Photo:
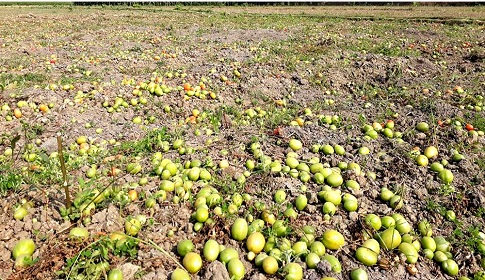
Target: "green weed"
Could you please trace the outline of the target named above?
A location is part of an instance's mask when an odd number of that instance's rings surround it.
[[[23,183],[24,183],[24,179],[22,175],[18,171],[18,169],[9,164],[0,164],[0,196],[5,197],[9,193],[18,191]]]
[[[129,141],[122,142],[120,146],[115,148],[115,152],[126,154],[131,156],[135,156],[143,154],[148,154],[154,151],[158,147],[162,146],[162,142],[166,141],[171,139],[171,135],[167,131],[166,126],[161,128],[147,132],[146,136],[139,140]]]

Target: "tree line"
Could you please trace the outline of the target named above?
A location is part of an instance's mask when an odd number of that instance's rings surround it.
[[[115,6],[119,5],[132,6],[172,6],[176,5],[189,6],[205,6],[209,5],[216,6],[327,6],[384,6],[461,6],[474,6],[484,4],[480,2],[466,2],[462,1],[448,2],[371,2],[313,2],[315,1],[307,2],[273,1],[251,2],[195,2],[184,2],[170,1],[156,2],[152,1],[142,2],[86,2],[81,1],[79,2],[75,1],[73,5],[80,6],[87,6],[100,5]]]

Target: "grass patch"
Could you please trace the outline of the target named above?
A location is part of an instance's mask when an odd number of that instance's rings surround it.
[[[114,153],[121,153],[133,156],[150,153],[155,150],[156,147],[160,147],[162,145],[162,141],[167,141],[171,139],[171,135],[167,131],[167,127],[162,127],[162,128],[148,132],[146,136],[140,140],[130,141],[123,142],[120,146],[114,149]]]
[[[20,186],[24,183],[22,175],[17,171],[20,171],[9,164],[0,164],[0,196],[4,197],[9,193],[13,191],[14,192],[20,189]]]
[[[38,73],[28,72],[30,73],[20,74],[22,75],[17,75],[10,73],[1,73],[0,76],[0,84],[4,87],[6,87],[11,84],[16,84],[22,86],[26,86],[45,83],[44,82],[48,79],[47,78],[44,74]]]

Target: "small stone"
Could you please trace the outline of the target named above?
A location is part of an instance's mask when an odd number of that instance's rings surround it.
[[[40,222],[36,222],[34,223],[33,224],[33,230],[39,230],[40,229],[42,224]]]
[[[134,276],[136,273],[140,268],[140,266],[135,265],[131,263],[125,263],[117,267],[122,271],[124,280],[129,280],[134,279]]]
[[[225,266],[221,262],[217,261],[212,261],[207,267],[202,279],[215,280],[225,280],[230,279],[229,273],[228,272]]]
[[[349,217],[352,222],[356,222],[358,220],[359,216],[360,215],[356,212],[350,212],[349,215]]]
[[[267,279],[265,275],[261,273],[257,273],[255,274],[252,276],[251,276],[250,280],[265,280]]]

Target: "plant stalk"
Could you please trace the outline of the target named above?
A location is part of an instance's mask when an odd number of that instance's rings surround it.
[[[67,175],[64,159],[63,153],[62,140],[60,136],[57,136],[58,151],[58,155],[61,166],[61,168],[63,176],[63,185],[65,193],[66,198],[65,203],[67,209],[71,209],[71,202],[69,190],[68,186]]]

